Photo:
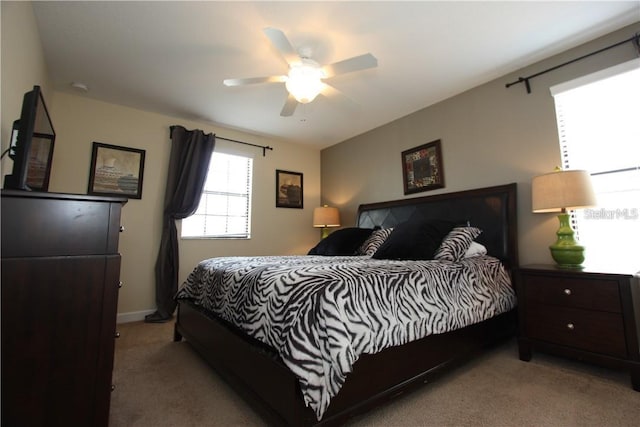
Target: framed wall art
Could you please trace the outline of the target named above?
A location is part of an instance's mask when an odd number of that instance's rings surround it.
[[[93,195],[101,195],[125,197],[137,199],[141,199],[145,156],[145,150],[131,148],[93,142],[93,147],[90,171],[88,194]]]
[[[405,195],[444,187],[444,182],[443,165],[440,140],[436,140],[431,142],[402,152],[402,164],[404,191]]]
[[[303,174],[301,173],[282,170],[276,170],[276,207],[293,208],[303,209]]]

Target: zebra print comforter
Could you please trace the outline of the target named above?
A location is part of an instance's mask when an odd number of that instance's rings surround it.
[[[176,295],[176,299],[188,299],[237,326],[253,337],[276,349],[284,362],[299,379],[306,404],[312,408],[320,421],[332,398],[338,393],[353,365],[361,354],[379,352],[387,347],[400,345],[429,335],[442,333],[474,324],[512,309],[516,300],[508,275],[498,259],[486,256],[467,258],[460,262],[375,260],[365,256],[332,257],[316,256],[279,256],[275,257],[229,257],[204,260],[195,268]]]

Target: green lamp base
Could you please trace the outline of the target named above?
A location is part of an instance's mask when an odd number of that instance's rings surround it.
[[[557,241],[549,247],[552,257],[559,267],[566,268],[581,268],[584,261],[584,247],[577,242],[574,237],[574,232],[570,225],[569,219],[569,215],[565,213],[558,214],[560,226],[557,232]]]
[[[330,233],[330,229],[327,227],[323,227],[321,231],[321,239],[325,239]]]

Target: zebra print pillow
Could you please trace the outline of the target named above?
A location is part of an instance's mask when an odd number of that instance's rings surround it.
[[[378,250],[373,254],[372,258],[377,259],[408,260],[431,260],[434,256],[444,238],[450,230],[454,227],[455,223],[447,220],[418,218],[414,218],[396,225],[396,226],[391,234]]]
[[[443,240],[434,257],[434,259],[442,261],[458,262],[464,257],[467,250],[475,238],[480,235],[482,231],[478,228],[474,227],[454,227]]]
[[[380,229],[374,230],[364,243],[360,247],[357,252],[357,255],[361,255],[372,256],[384,242],[386,240],[393,230],[393,228],[387,228],[385,229]]]

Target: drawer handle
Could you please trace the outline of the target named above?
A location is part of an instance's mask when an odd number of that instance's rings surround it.
[[[566,288],[565,290],[564,288],[564,294],[568,296],[572,294],[572,293],[571,289]]]
[[[119,232],[124,232],[125,230],[125,228],[122,224],[119,228]]]
[[[118,283],[118,288],[122,288],[123,287],[123,283],[124,282],[120,281]]]
[[[115,333],[115,338],[120,338],[120,333],[118,332]]]
[[[567,327],[570,330],[574,330],[575,328],[574,324],[573,323],[569,323],[568,322]]]

